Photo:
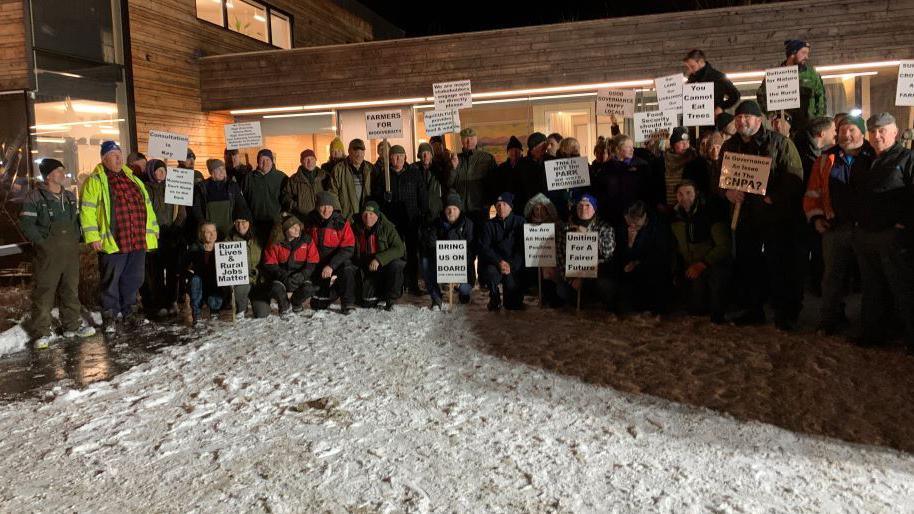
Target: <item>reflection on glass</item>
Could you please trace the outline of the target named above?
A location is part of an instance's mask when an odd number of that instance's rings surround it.
[[[267,26],[267,13],[266,9],[263,5],[247,0],[227,0],[226,5],[228,16],[228,28],[235,31],[268,43]]]
[[[223,0],[196,0],[197,18],[216,24],[220,26],[224,26],[223,9],[222,4]]]
[[[291,29],[290,22],[288,17],[279,13],[271,12],[271,26],[272,44],[280,48],[287,49],[292,49],[291,34]]]

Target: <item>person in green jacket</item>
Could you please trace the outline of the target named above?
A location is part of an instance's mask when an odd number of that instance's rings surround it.
[[[346,159],[336,164],[330,174],[330,184],[328,191],[333,193],[339,198],[342,216],[346,219],[351,218],[354,214],[359,213],[361,208],[371,195],[373,168],[372,164],[364,160],[365,154],[365,143],[360,139],[353,139],[349,145],[349,154]]]
[[[384,215],[375,201],[367,201],[360,216],[353,221],[353,230],[356,241],[353,263],[357,268],[358,301],[362,307],[371,308],[378,306],[380,301],[384,300],[383,308],[388,311],[392,310],[394,302],[402,295],[404,276],[406,246],[399,236],[395,226]]]
[[[786,59],[780,66],[798,66],[799,78],[800,108],[785,110],[792,120],[791,137],[799,131],[805,130],[809,122],[815,118],[827,115],[827,103],[824,83],[820,75],[808,61],[810,53],[810,45],[805,40],[786,40],[784,43],[785,47]],[[756,94],[758,102],[763,111],[768,111],[767,104],[766,84],[763,80]]]
[[[458,165],[449,178],[448,188],[456,191],[464,201],[467,215],[480,227],[489,219],[489,206],[486,201],[486,193],[487,177],[496,167],[496,161],[490,153],[477,149],[478,140],[476,131],[472,128],[465,128],[460,133],[462,144],[462,150],[458,157]]]
[[[27,194],[19,218],[19,226],[35,250],[33,265],[33,285],[31,315],[25,328],[34,341],[36,349],[47,348],[55,336],[51,328],[51,311],[58,295],[60,318],[65,337],[87,337],[95,334],[95,329],[82,321],[78,292],[80,252],[80,232],[78,204],[75,195],[63,187],[66,180],[63,163],[54,159],[43,159],[38,167],[44,182]]]
[[[689,313],[694,315],[710,313],[712,323],[718,324],[723,323],[726,306],[726,298],[731,272],[731,239],[729,226],[720,219],[714,219],[695,183],[689,180],[683,180],[676,188],[677,203],[674,208],[671,229],[677,244],[677,260],[680,266],[677,275],[677,281],[687,303]]]
[[[265,247],[269,239],[273,228],[281,219],[282,208],[281,201],[281,195],[288,178],[286,174],[276,169],[274,155],[270,149],[261,149],[257,155],[257,169],[243,176],[241,187],[243,195],[252,215],[256,234],[261,247]]]
[[[249,283],[234,286],[236,320],[244,319],[254,288],[258,286],[260,279],[260,263],[262,255],[262,249],[255,235],[251,221],[246,214],[236,219],[227,239],[229,241],[242,241],[246,242],[249,276]],[[259,318],[268,316],[269,312],[258,314],[255,308],[255,316]]]
[[[421,173],[426,185],[428,201],[427,206],[427,217],[426,222],[436,219],[440,214],[444,207],[444,192],[433,167],[433,151],[430,143],[421,143],[418,148],[417,159],[411,166],[419,170]]]
[[[284,186],[282,193],[282,206],[284,211],[302,220],[307,219],[311,212],[316,209],[317,194],[326,190],[329,175],[323,169],[317,166],[317,159],[313,150],[307,149],[300,153],[301,164],[296,173],[290,177]]]

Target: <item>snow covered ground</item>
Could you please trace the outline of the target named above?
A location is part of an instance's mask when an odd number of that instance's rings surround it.
[[[910,377],[874,378],[879,388],[900,383],[894,393],[865,388],[866,375],[852,381],[845,395],[832,375],[859,361],[884,372],[910,370],[913,359],[896,353],[858,350],[831,340],[804,354],[811,342],[761,329],[755,341],[735,329],[717,329],[693,318],[658,324],[643,318],[610,323],[595,313],[578,316],[548,311],[488,314],[480,304],[443,314],[400,304],[393,314],[360,310],[348,318],[329,311],[289,322],[276,319],[216,324],[208,334],[188,345],[168,348],[144,365],[84,389],[55,388],[47,401],[30,400],[0,405],[0,511],[160,512],[650,512],[756,512],[789,511],[846,512],[914,512],[914,456],[885,447],[908,448],[908,421]],[[864,424],[866,414],[883,415],[855,404],[854,387],[874,402],[901,397],[886,407],[896,416]],[[807,387],[815,381],[800,376],[815,368],[821,376],[811,391],[789,391],[794,383]],[[884,446],[858,444],[813,434],[836,435],[852,441],[874,441]],[[801,430],[794,432],[750,419],[762,419]],[[711,406],[741,419],[684,403]],[[841,433],[841,419],[857,428]]]

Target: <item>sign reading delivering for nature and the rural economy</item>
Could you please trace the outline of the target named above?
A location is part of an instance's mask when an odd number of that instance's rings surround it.
[[[598,274],[598,254],[599,234],[595,232],[568,232],[566,235],[566,243],[565,276],[571,278],[597,278]]]
[[[713,126],[715,117],[714,114],[714,82],[702,82],[702,83],[683,84],[683,126]]]
[[[367,139],[403,138],[403,114],[401,109],[392,110],[365,112]]]
[[[193,206],[194,178],[194,171],[190,169],[167,167],[165,194],[165,203],[174,205],[189,206]]]
[[[554,267],[556,264],[556,246],[555,242],[556,230],[554,223],[546,223],[538,224],[526,223],[524,227],[525,255],[525,266],[530,267]]]
[[[449,133],[458,133],[461,129],[459,111],[427,111],[423,113],[425,131],[428,136],[442,136]]]
[[[649,140],[654,136],[664,139],[668,138],[674,127],[678,126],[676,113],[660,111],[650,111],[648,112],[638,112],[634,114],[635,135],[635,142],[644,142]]]
[[[613,116],[629,118],[633,117],[635,106],[636,92],[632,90],[599,89],[597,95],[596,106],[597,114],[603,116]]]
[[[467,245],[467,241],[443,241],[439,240],[436,244],[436,278],[439,283],[449,283],[460,284],[468,282],[468,266]]]
[[[547,187],[549,191],[579,187],[586,187],[590,185],[590,178],[588,162],[585,157],[572,157],[570,158],[554,159],[546,162],[545,167],[547,178]]]
[[[765,70],[766,98],[766,107],[768,111],[800,108],[800,102],[798,66],[795,65],[769,69]]]
[[[246,148],[258,148],[262,146],[262,134],[260,122],[248,122],[244,123],[238,123],[225,125],[224,129],[226,144],[226,149],[231,150]]]
[[[914,60],[904,60],[900,62],[898,74],[896,95],[895,106],[914,106]]]
[[[655,86],[658,102],[659,110],[673,113],[678,115],[682,113],[683,105],[683,101],[682,97],[683,91],[683,77],[680,73],[662,77],[654,79]]]
[[[173,133],[158,131],[149,131],[148,150],[146,156],[149,159],[160,159],[164,161],[170,160],[185,160],[189,143],[188,136]]]
[[[434,111],[448,111],[472,108],[471,80],[463,80],[459,81],[438,83],[433,83]]]
[[[771,157],[725,152],[722,161],[719,187],[723,189],[734,190],[761,195],[765,195],[772,161]]]
[[[217,284],[219,287],[228,286],[244,285],[249,283],[248,260],[247,247],[245,241],[239,241],[235,242],[218,242],[215,246],[215,259]]]

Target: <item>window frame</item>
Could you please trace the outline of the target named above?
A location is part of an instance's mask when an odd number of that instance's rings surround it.
[[[266,11],[266,33],[268,41],[264,41],[257,38],[229,28],[227,0],[220,0],[222,11],[222,25],[216,24],[209,20],[200,17],[197,13],[196,0],[195,3],[195,16],[198,21],[223,29],[233,34],[237,34],[279,49],[286,49],[273,43],[272,24],[272,17],[273,13],[279,14],[287,19],[289,24],[290,40],[290,45],[289,50],[295,48],[294,33],[294,17],[288,12],[273,6],[260,0],[245,0],[246,2],[260,6]]]

